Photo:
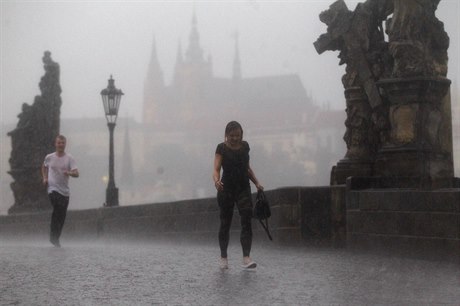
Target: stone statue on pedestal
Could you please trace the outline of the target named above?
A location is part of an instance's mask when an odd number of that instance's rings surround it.
[[[9,214],[47,210],[51,209],[46,191],[46,187],[42,184],[41,174],[40,170],[45,156],[54,150],[54,139],[59,133],[60,124],[61,90],[59,81],[60,71],[59,64],[55,62],[51,59],[51,53],[47,50],[44,54],[43,59],[45,74],[41,79],[39,85],[41,92],[41,96],[36,96],[32,105],[24,103],[22,107],[22,111],[18,116],[19,120],[16,128],[7,134],[11,136],[12,146],[11,156],[9,160],[10,166],[9,174],[13,177],[14,181],[11,184],[15,202],[8,211]]]
[[[328,50],[339,51],[340,64],[346,64],[346,72],[342,79],[345,92],[347,118],[345,122],[346,130],[344,139],[347,144],[347,154],[333,169],[331,177],[331,184],[344,184],[347,177],[351,176],[380,177],[413,177],[426,181],[449,179],[453,177],[452,144],[449,89],[450,81],[445,78],[447,71],[447,49],[449,45],[449,39],[443,27],[443,23],[436,18],[435,13],[439,0],[369,0],[358,4],[353,12],[349,10],[343,0],[337,0],[325,11],[320,14],[320,20],[328,26],[327,33],[321,35],[314,44],[318,54]],[[388,36],[385,40],[385,31]]]
[[[345,75],[341,78],[345,90],[347,118],[345,122],[346,130],[344,138],[348,148],[344,158],[332,169],[331,184],[343,184],[348,176],[371,176],[373,169],[373,161],[380,142],[379,136],[385,126],[384,122],[382,99],[376,82],[382,77],[389,74],[389,68],[391,61],[388,50],[388,43],[384,41],[383,22],[393,9],[391,1],[371,0],[358,4],[354,12],[350,11],[343,0],[338,0],[331,5],[329,9],[320,14],[320,20],[328,26],[327,33],[321,35],[314,44],[318,53],[322,53],[327,50],[339,51],[340,65],[346,64]],[[374,121],[380,122],[377,130]]]

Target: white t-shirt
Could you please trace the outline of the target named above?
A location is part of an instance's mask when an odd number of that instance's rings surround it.
[[[62,156],[58,156],[55,152],[46,156],[44,162],[44,166],[48,168],[48,187],[47,189],[48,193],[55,191],[65,196],[69,196],[70,192],[68,184],[69,180],[69,176],[65,175],[63,172],[77,169],[76,163],[74,159],[71,155],[66,153]]]

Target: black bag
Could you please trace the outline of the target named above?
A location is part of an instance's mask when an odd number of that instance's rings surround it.
[[[259,220],[260,223],[266,232],[270,240],[273,240],[268,227],[268,219],[271,215],[271,212],[269,204],[267,200],[263,191],[259,190],[256,197],[256,201],[253,213],[253,217]],[[265,225],[263,221],[263,220],[265,220]]]

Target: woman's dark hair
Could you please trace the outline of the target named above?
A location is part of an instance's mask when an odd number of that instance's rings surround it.
[[[231,121],[226,125],[225,132],[225,136],[227,136],[230,132],[234,130],[239,129],[241,130],[241,136],[243,136],[243,130],[241,124],[236,121]]]

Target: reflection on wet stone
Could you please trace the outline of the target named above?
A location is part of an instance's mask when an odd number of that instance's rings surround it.
[[[240,269],[241,257],[236,255],[229,258],[230,270],[221,271],[217,259],[218,250],[216,246],[207,244],[191,245],[168,243],[70,243],[60,249],[37,243],[6,243],[0,244],[1,271],[0,282],[1,304],[42,305],[209,305],[364,305],[377,303],[385,305],[406,304],[416,305],[425,304],[439,304],[454,305],[460,298],[458,287],[459,266],[451,263],[357,254],[338,250],[295,248],[270,248],[257,245],[252,252],[259,265],[255,273]],[[230,249],[231,254],[239,254],[239,247],[236,243]]]

